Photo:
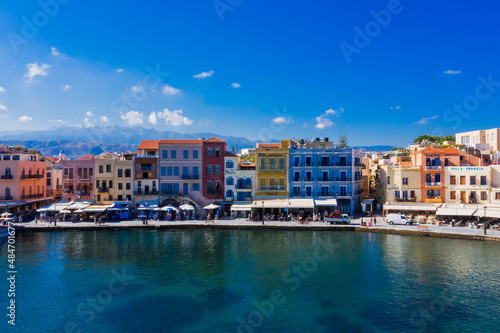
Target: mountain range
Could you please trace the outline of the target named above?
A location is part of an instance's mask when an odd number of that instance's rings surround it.
[[[68,157],[76,157],[91,153],[98,154],[105,152],[130,152],[136,151],[138,144],[143,140],[178,139],[193,139],[217,137],[227,142],[228,150],[255,147],[257,142],[243,137],[219,135],[211,132],[193,133],[182,133],[171,131],[161,131],[140,127],[125,127],[114,125],[115,126],[93,127],[67,126],[60,126],[42,130],[28,130],[6,131],[0,134],[0,141],[7,145],[22,145],[37,150],[41,150],[44,155],[56,155],[63,149]],[[368,150],[390,150],[392,146],[366,146],[361,148]],[[280,142],[276,140],[266,140],[272,142]]]

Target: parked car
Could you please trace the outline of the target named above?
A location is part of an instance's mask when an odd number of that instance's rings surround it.
[[[387,223],[392,225],[395,224],[402,224],[411,225],[413,224],[413,220],[409,218],[404,215],[400,214],[388,214],[387,217]]]

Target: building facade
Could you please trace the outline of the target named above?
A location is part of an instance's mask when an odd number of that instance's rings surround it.
[[[384,190],[381,198],[376,198],[381,202],[386,203],[409,202],[425,202],[423,195],[422,197],[421,167],[416,165],[405,166],[395,165],[381,165],[379,171],[380,177],[379,186]]]
[[[47,196],[49,196],[55,201],[60,201],[62,198],[63,179],[62,162],[63,158],[60,153],[60,157],[56,158],[52,157],[44,157],[46,164],[46,180]]]
[[[238,156],[229,152],[226,152],[225,161],[225,194],[224,201],[228,203],[234,202],[235,203],[251,203],[255,195],[256,174],[255,165],[254,163],[242,163],[241,158]]]
[[[204,203],[207,204],[217,200],[223,200],[225,187],[224,182],[224,160],[226,152],[226,142],[215,137],[203,141],[202,148],[202,165],[203,169],[202,176],[202,192],[204,199]]]
[[[258,143],[255,151],[256,161],[257,189],[256,196],[263,199],[286,199],[289,195],[288,179],[289,151],[289,140],[282,140],[281,143],[272,144]]]
[[[152,157],[150,153],[147,157],[140,157],[136,156],[133,161],[134,169],[134,205],[137,209],[143,202],[154,202],[158,203],[159,194],[158,163],[158,157]]]
[[[63,185],[62,201],[71,201],[84,200],[93,201],[95,200],[94,181],[95,159],[94,155],[89,154],[78,158],[74,160],[62,160]]]
[[[455,136],[456,144],[464,145],[469,146],[474,146],[479,149],[486,149],[493,153],[500,151],[500,128],[493,128],[495,129],[483,130],[479,130],[467,132],[457,133]]]
[[[133,171],[134,167],[132,155],[113,155],[107,154],[107,156],[99,157],[95,159],[95,171],[96,203],[101,204],[111,204],[115,201],[124,201],[128,200],[132,203],[133,195]]]

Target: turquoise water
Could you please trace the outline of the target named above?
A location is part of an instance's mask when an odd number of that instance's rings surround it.
[[[22,234],[17,237],[16,327],[9,327],[4,311],[0,331],[25,332],[497,332],[500,325],[500,243],[348,232],[178,230],[174,231],[103,231],[65,232]],[[0,284],[4,310],[8,304],[5,296],[8,286],[3,278]],[[6,276],[6,246],[3,240],[1,247],[2,268]]]

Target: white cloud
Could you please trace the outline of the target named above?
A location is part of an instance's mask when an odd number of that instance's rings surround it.
[[[91,118],[95,115],[91,112],[89,111],[87,112],[86,112],[84,120],[85,124],[84,126],[88,128],[90,127],[94,127],[96,124],[96,120]]]
[[[167,84],[163,86],[163,94],[166,95],[174,95],[180,93],[180,90],[171,86]]]
[[[457,75],[462,74],[462,71],[460,70],[447,70],[443,72],[443,74],[448,75]]]
[[[207,72],[202,72],[199,74],[197,74],[193,75],[193,78],[202,79],[209,77],[210,77],[214,74],[214,70],[211,70]]]
[[[436,116],[428,117],[424,117],[417,121],[412,124],[419,125],[424,125],[429,123],[430,121],[435,119],[438,118],[438,115],[434,115]]]
[[[340,114],[344,112],[344,111],[343,107],[341,107],[337,110],[335,110],[331,108],[325,111],[325,116],[332,115],[340,116]]]
[[[396,110],[400,110],[401,108],[402,107],[398,105],[396,106],[390,106],[391,111],[392,110],[395,109]]]
[[[5,105],[1,104],[0,105],[0,116],[1,116],[5,115],[8,111],[7,107]]]
[[[292,121],[291,118],[288,118],[279,116],[272,119],[272,121],[276,124],[288,124],[293,123],[293,119]]]
[[[58,48],[52,47],[51,48],[51,53],[53,56],[57,56],[61,54],[60,53],[57,49]]]
[[[115,71],[118,73],[120,73],[124,71],[124,69],[120,68],[119,68]]]
[[[121,119],[125,121],[131,126],[133,126],[142,125],[144,116],[143,113],[141,113],[137,111],[132,110],[126,113],[120,112],[121,116]]]
[[[142,86],[132,86],[131,90],[136,93],[142,92],[144,89],[144,87]]]
[[[106,116],[101,116],[100,119],[101,123],[107,123],[109,122],[109,118]]]
[[[182,110],[176,110],[170,111],[166,108],[162,111],[164,112],[159,112],[157,113],[157,117],[165,120],[166,125],[171,125],[175,127],[180,126],[185,126],[192,125],[193,121],[187,117],[182,116],[183,112]]]
[[[24,76],[28,78],[28,82],[31,83],[37,75],[38,76],[46,76],[49,74],[45,71],[50,68],[50,65],[43,63],[42,63],[40,67],[36,61],[35,63],[31,63],[26,65],[26,67],[28,71]]]
[[[231,84],[231,88],[232,87],[236,89],[242,86],[241,85],[241,84],[235,82]]]
[[[53,120],[49,120],[49,122],[54,122],[61,123],[63,125],[67,124],[62,120],[60,119],[51,119]]]
[[[322,116],[318,116],[320,117],[316,117],[317,124],[314,126],[318,129],[324,129],[330,127],[332,127],[334,124],[331,120]]]
[[[63,91],[67,91],[72,87],[68,84],[64,84],[66,85],[62,85],[62,89]]]
[[[153,110],[153,113],[152,111],[148,118],[148,122],[154,125],[156,125],[158,121],[158,119],[156,114]]]
[[[4,88],[0,86],[0,93],[6,93],[6,92],[5,88]]]
[[[25,122],[33,121],[33,118],[28,116],[21,116],[18,120],[18,121]]]

